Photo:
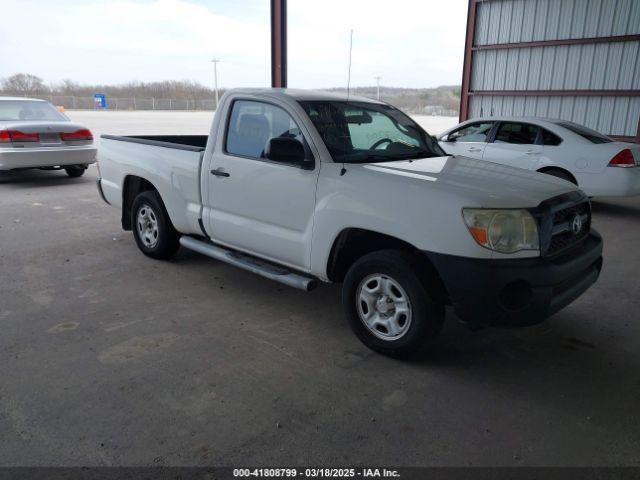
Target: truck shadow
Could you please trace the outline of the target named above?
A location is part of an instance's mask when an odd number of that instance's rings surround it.
[[[606,346],[602,346],[598,339],[601,335],[592,322],[599,313],[585,314],[585,307],[573,306],[536,326],[509,329],[499,328],[486,328],[479,331],[471,331],[460,323],[451,309],[447,309],[447,316],[441,337],[431,352],[408,359],[394,360],[371,352],[354,337],[344,317],[341,302],[341,285],[322,284],[315,290],[309,293],[296,290],[259,277],[181,248],[175,260],[184,268],[201,270],[199,274],[209,277],[212,290],[221,289],[224,295],[234,295],[241,290],[243,296],[265,307],[272,304],[283,310],[282,316],[290,315],[298,319],[298,333],[305,337],[321,323],[326,336],[320,343],[330,343],[339,348],[345,348],[352,357],[355,351],[362,363],[374,363],[376,368],[414,368],[418,366],[427,370],[457,371],[472,368],[476,371],[483,370],[491,377],[492,370],[508,368],[525,371],[530,368],[553,371],[561,363],[566,366],[575,363],[575,367],[586,361],[605,365],[609,362]],[[261,328],[262,316],[247,315],[247,321]],[[340,353],[325,351],[329,358]]]
[[[0,185],[15,185],[21,187],[45,187],[72,184],[80,184],[94,182],[93,178],[85,176],[77,178],[71,178],[66,174],[64,170],[53,170],[47,171],[34,169],[32,170],[6,171],[0,171]]]
[[[595,215],[605,215],[636,220],[640,220],[640,197],[630,198],[606,200],[592,200],[592,210]]]
[[[447,312],[445,327],[435,349],[428,355],[408,360],[393,359],[373,352],[360,343],[350,330],[342,311],[339,285],[322,285],[310,293],[295,290],[182,248],[174,261],[159,265],[156,276],[166,268],[185,289],[190,285],[189,302],[194,324],[186,326],[190,332],[200,331],[199,319],[208,318],[221,309],[234,320],[221,325],[218,330],[207,327],[197,341],[210,345],[231,343],[250,355],[236,358],[232,362],[250,362],[250,372],[286,372],[324,401],[331,402],[337,391],[355,411],[366,411],[366,420],[408,422],[407,416],[424,420],[434,416],[449,414],[452,422],[464,424],[470,433],[477,427],[489,433],[529,428],[537,422],[559,425],[572,435],[577,431],[593,435],[614,432],[624,438],[631,429],[624,424],[624,418],[637,418],[637,402],[640,397],[640,357],[634,344],[638,330],[624,306],[605,304],[605,292],[578,301],[540,325],[518,329],[487,328],[475,333],[460,325],[452,312]],[[221,360],[209,347],[198,359],[198,363],[214,365]],[[269,377],[251,376],[245,380],[257,388],[267,384]],[[284,394],[292,402],[301,401],[297,393]],[[170,299],[171,291],[155,293]]]
[[[539,365],[554,362],[559,356],[566,357],[568,352],[577,352],[589,356],[601,356],[603,352],[597,341],[593,339],[592,334],[582,325],[574,324],[582,316],[578,314],[571,315],[562,312],[538,325],[528,327],[507,329],[490,327],[474,332],[459,324],[454,314],[448,312],[447,321],[438,346],[432,353],[422,358],[416,359],[417,364],[427,362],[433,365],[459,367],[478,365],[479,359],[484,366],[503,366],[505,361],[522,367],[529,363]]]

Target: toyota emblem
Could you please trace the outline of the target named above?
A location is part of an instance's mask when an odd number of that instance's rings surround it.
[[[575,235],[579,234],[582,229],[583,225],[583,222],[581,217],[578,213],[573,217],[572,224],[572,230],[574,234]]]

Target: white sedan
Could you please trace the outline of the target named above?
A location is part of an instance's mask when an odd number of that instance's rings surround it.
[[[84,173],[88,165],[95,162],[96,150],[91,131],[83,126],[72,122],[67,116],[60,112],[50,103],[42,100],[22,98],[0,97],[0,171],[32,168],[49,169],[64,169],[70,177],[79,177]]]
[[[527,117],[492,117],[466,121],[446,131],[438,137],[439,144],[448,154],[459,155],[546,173],[569,181],[578,185],[588,196],[623,196],[640,195],[640,144],[617,142],[591,129],[568,121]]]

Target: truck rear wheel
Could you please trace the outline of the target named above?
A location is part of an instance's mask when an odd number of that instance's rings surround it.
[[[444,305],[434,299],[421,279],[422,273],[416,266],[416,261],[410,254],[397,250],[382,250],[365,255],[354,263],[347,273],[343,286],[342,296],[344,309],[351,327],[360,340],[371,349],[389,356],[402,357],[428,350],[433,344],[441,331],[444,320]]]
[[[147,256],[158,259],[167,259],[174,255],[179,247],[179,235],[173,226],[159,194],[154,191],[146,191],[141,193],[134,199],[131,211],[131,222],[134,238],[140,250]]]

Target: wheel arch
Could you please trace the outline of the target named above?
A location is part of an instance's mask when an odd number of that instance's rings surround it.
[[[561,172],[567,175],[571,180],[574,184],[578,185],[578,182],[574,175],[568,170],[562,167],[556,166],[546,166],[537,170],[540,173],[548,173],[552,171],[556,171]]]
[[[359,228],[345,228],[335,238],[331,248],[326,267],[327,278],[332,282],[342,282],[349,268],[360,258],[365,255],[376,251],[392,249],[408,252],[415,258],[423,275],[422,279],[425,283],[439,299],[446,302],[448,298],[447,290],[438,271],[426,254],[408,242],[399,238],[371,230]]]
[[[158,189],[147,179],[134,175],[128,175],[124,178],[122,193],[122,214],[121,223],[124,230],[129,231],[132,229],[131,220],[131,209],[135,198],[141,193],[147,191],[154,191],[159,193]]]

